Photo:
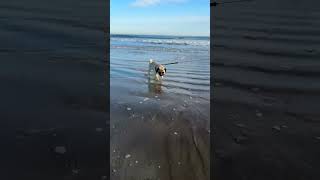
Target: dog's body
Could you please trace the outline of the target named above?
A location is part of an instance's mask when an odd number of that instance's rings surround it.
[[[154,79],[158,81],[161,79],[162,79],[166,72],[166,68],[162,65],[155,62],[154,60],[150,59],[149,64],[149,78]]]

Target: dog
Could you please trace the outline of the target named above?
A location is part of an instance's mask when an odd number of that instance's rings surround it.
[[[149,64],[149,77],[154,79],[158,81],[160,81],[166,73],[166,71],[167,71],[165,66],[160,64],[156,63],[154,60],[150,59]]]

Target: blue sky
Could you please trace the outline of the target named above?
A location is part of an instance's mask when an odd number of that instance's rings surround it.
[[[111,19],[110,26],[111,34],[134,34],[157,35],[181,35],[204,36],[209,36],[210,32],[210,11],[209,0],[111,0],[110,19]]]

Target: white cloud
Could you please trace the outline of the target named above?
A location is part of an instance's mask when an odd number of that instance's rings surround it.
[[[155,5],[160,3],[162,1],[160,0],[137,0],[131,4],[133,5],[131,6],[139,7],[143,7]]]
[[[157,5],[165,3],[182,3],[187,1],[185,0],[134,0],[136,1],[131,4],[131,5],[135,7],[145,7]]]

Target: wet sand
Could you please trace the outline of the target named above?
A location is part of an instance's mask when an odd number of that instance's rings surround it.
[[[320,148],[319,102],[320,98],[319,89],[319,29],[319,1],[296,1],[292,0],[262,1],[247,2],[218,6],[212,9],[212,26],[211,31],[213,39],[212,49],[213,53],[212,59],[213,97],[212,125],[213,131],[212,138],[214,153],[213,159],[212,174],[216,179],[319,179],[320,160],[318,154]]]
[[[104,26],[107,22],[106,14],[109,9],[105,1],[48,1],[33,0],[26,2],[16,1],[0,2],[0,22],[0,57],[1,61],[0,72],[0,78],[2,83],[0,97],[0,120],[1,134],[0,139],[1,179],[100,179],[108,174],[108,155],[109,150],[106,139],[108,130],[106,123],[108,119],[105,68],[106,47],[105,30],[109,28]]]
[[[111,109],[111,147],[110,151],[112,173],[110,178],[114,180],[119,179],[209,179],[210,175],[209,169],[210,161],[210,147],[209,114],[209,109],[208,102],[199,101],[199,99],[188,99],[188,102],[182,101],[187,97],[171,97],[161,96],[155,97],[149,96],[148,100],[140,102],[138,97],[131,99],[137,103],[129,103],[111,100],[112,104]],[[173,103],[172,99],[176,100]]]

